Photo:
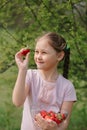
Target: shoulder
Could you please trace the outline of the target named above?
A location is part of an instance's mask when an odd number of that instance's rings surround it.
[[[73,84],[70,80],[65,78],[61,75],[59,77],[60,82],[63,82],[61,83],[67,86],[68,85],[72,86],[70,85],[74,85]]]
[[[35,84],[36,84],[39,79],[38,72],[36,69],[29,69],[27,70],[26,79],[26,84],[30,85]]]
[[[75,91],[75,87],[73,83],[68,79],[64,78],[61,74],[59,77],[58,83],[59,82],[60,89],[63,89],[65,91]]]
[[[39,78],[38,70],[36,69],[28,69],[27,71],[27,75],[28,77],[34,79],[32,80]]]
[[[28,69],[27,72],[28,75],[37,75],[38,73],[37,69]]]
[[[74,87],[73,83],[69,80],[65,78],[61,75],[60,76],[60,85],[61,83],[60,87],[60,91],[62,88],[62,94],[63,92],[65,96],[64,100],[67,101],[76,101],[77,100],[76,95],[75,87]]]

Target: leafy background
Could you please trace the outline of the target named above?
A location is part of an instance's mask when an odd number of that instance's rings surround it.
[[[23,47],[27,46],[28,45],[31,49],[31,59],[29,65],[30,68],[35,68],[35,66],[33,58],[33,52],[35,41],[36,38],[40,35],[45,32],[53,31],[59,33],[63,35],[70,47],[71,51],[69,75],[69,78],[73,83],[75,87],[77,95],[78,100],[75,104],[74,106],[70,123],[68,130],[87,130],[87,116],[86,118],[87,112],[87,0],[82,0],[84,1],[78,0],[32,0],[0,0],[0,130],[19,130],[20,128],[21,119],[22,113],[22,106],[21,108],[17,108],[13,105],[12,100],[12,93],[13,89],[16,79],[18,70],[14,60],[15,53]],[[60,72],[62,69],[62,65],[59,66]]]

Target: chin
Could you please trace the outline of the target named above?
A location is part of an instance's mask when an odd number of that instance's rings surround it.
[[[44,69],[44,67],[40,66],[37,65],[37,69]]]
[[[37,66],[37,69],[44,69],[41,67]]]

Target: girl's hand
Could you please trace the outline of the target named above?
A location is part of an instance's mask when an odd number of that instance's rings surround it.
[[[30,53],[29,51],[24,57],[22,53],[25,49],[26,51],[26,48],[24,48],[22,49],[18,52],[16,53],[15,58],[16,63],[19,69],[23,69],[23,70],[28,68],[29,55]]]
[[[51,119],[47,119],[47,120],[43,118],[40,114],[40,113],[35,116],[35,120],[38,126],[43,130],[57,130],[58,129],[58,125],[53,121]]]

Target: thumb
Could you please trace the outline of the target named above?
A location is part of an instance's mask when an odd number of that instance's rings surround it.
[[[26,58],[25,59],[27,63],[29,61],[29,57],[30,53],[27,53]]]

